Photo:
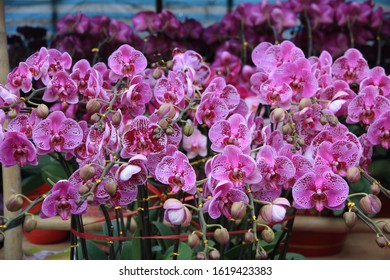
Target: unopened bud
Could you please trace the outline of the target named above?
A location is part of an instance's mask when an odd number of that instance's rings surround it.
[[[371,183],[370,190],[373,195],[378,195],[380,192],[380,188],[378,184],[374,183],[372,185]]]
[[[199,244],[200,242],[199,237],[195,234],[190,234],[188,237],[188,243],[191,248],[196,248]]]
[[[155,68],[152,75],[153,75],[153,78],[157,80],[161,78],[163,73],[161,69],[159,68]]]
[[[114,196],[117,190],[117,188],[116,184],[112,181],[109,182],[104,185],[104,189],[110,196]]]
[[[174,61],[170,60],[166,62],[166,65],[167,69],[171,70],[173,67],[173,62]]]
[[[85,184],[84,184],[78,189],[78,193],[81,195],[83,195],[87,193],[88,191],[89,193],[90,188]]]
[[[37,221],[31,217],[29,217],[29,216],[25,218],[23,225],[23,230],[28,233],[32,231],[36,228],[37,224]]]
[[[370,194],[361,199],[360,202],[360,208],[367,214],[378,214],[381,209],[382,204],[380,200],[377,196]]]
[[[167,128],[169,125],[169,121],[168,123],[167,119],[164,118],[162,119],[158,122],[158,125],[162,128]]]
[[[346,225],[350,228],[351,228],[356,224],[357,220],[357,216],[355,212],[345,212],[343,215],[344,220]]]
[[[169,103],[165,103],[160,106],[160,107],[157,111],[157,115],[161,118],[167,118],[172,119],[174,118],[176,114],[176,110],[173,104]]]
[[[302,98],[299,103],[299,111],[301,111],[303,109],[307,107],[309,107],[313,104],[310,98]]]
[[[347,173],[347,178],[350,183],[355,183],[359,181],[361,177],[361,174],[359,168],[354,166],[355,167],[352,167],[348,168]]]
[[[268,259],[268,255],[266,251],[262,250],[260,250],[256,252],[255,259],[258,260],[264,260]]]
[[[382,228],[382,230],[386,233],[390,234],[390,222],[388,222],[384,224]]]
[[[226,228],[217,228],[214,233],[214,237],[218,244],[224,245],[228,243],[229,241],[229,237],[230,237],[228,232]]]
[[[204,252],[202,251],[197,253],[196,258],[198,260],[205,260],[206,259],[205,256]]]
[[[111,121],[114,126],[116,126],[120,125],[121,121],[122,121],[122,117],[120,113],[119,112],[115,112],[112,116]]]
[[[165,133],[169,136],[174,135],[175,131],[174,130],[171,126],[168,126],[165,131]]]
[[[18,114],[16,110],[14,109],[10,109],[8,112],[8,114],[9,118],[14,119]]]
[[[92,114],[100,112],[101,106],[100,102],[95,99],[91,99],[87,101],[86,107],[87,113]]]
[[[276,108],[271,112],[270,117],[270,121],[275,124],[282,122],[286,117],[286,113],[284,109],[280,108]]]
[[[129,230],[131,234],[133,234],[136,232],[138,225],[137,227],[137,223],[134,217],[131,217],[130,221]]]
[[[232,204],[231,211],[231,218],[235,219],[236,220],[240,220],[245,217],[246,213],[246,209],[247,207],[245,203],[241,201],[237,202],[235,202]]]
[[[388,244],[385,238],[383,238],[385,237],[381,235],[377,237],[376,240],[377,245],[381,248],[386,248],[384,247],[388,246]]]
[[[95,123],[99,122],[100,118],[100,116],[96,113],[94,114],[90,117],[90,121],[93,123]]]
[[[43,104],[39,104],[37,108],[36,109],[36,113],[37,117],[42,118],[42,119],[47,117],[49,113],[49,107],[48,109],[47,105]]]
[[[333,115],[330,115],[330,114],[326,116],[326,118],[330,126],[335,127],[338,123],[339,122],[337,117]]]
[[[15,212],[18,211],[22,208],[23,204],[23,200],[21,196],[19,195],[11,195],[8,200],[6,204],[6,208],[11,212]]]
[[[209,258],[212,260],[219,260],[221,256],[219,251],[215,249],[214,249],[210,251],[209,254]]]
[[[327,118],[325,117],[327,116],[321,115],[320,120],[320,122],[322,125],[326,125],[328,122]]]
[[[194,126],[191,120],[187,120],[186,123],[183,128],[183,134],[188,137],[191,136],[194,131]]]
[[[80,169],[80,173],[79,174],[81,179],[85,181],[86,181],[94,177],[96,173],[96,169],[90,164],[86,164],[88,165],[85,165]]]
[[[274,240],[275,236],[275,235],[272,229],[268,228],[269,229],[266,229],[261,232],[261,236],[264,241],[268,243],[270,243]]]
[[[251,232],[246,232],[244,235],[244,240],[245,242],[250,244],[253,243],[254,239],[254,234]]]
[[[93,193],[91,194],[87,197],[87,203],[91,204],[92,203],[95,201],[95,197]]]
[[[284,135],[291,135],[293,133],[293,129],[291,128],[290,124],[286,124],[282,127],[282,131]]]
[[[297,141],[297,144],[301,147],[303,147],[305,144],[305,142],[303,138],[299,138]]]

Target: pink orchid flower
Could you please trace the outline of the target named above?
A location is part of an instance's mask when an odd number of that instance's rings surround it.
[[[134,75],[140,74],[145,69],[147,65],[147,61],[144,55],[139,51],[128,45],[123,45],[120,47],[109,56],[108,61],[108,65],[114,73],[120,77],[130,77]]]
[[[187,155],[188,159],[192,159],[199,155],[199,156],[204,157],[207,155],[207,137],[201,133],[199,129],[195,128],[194,131],[191,136],[187,137],[188,136],[183,136],[183,148],[187,153]]]
[[[7,88],[14,91],[18,91],[19,89],[26,93],[30,91],[32,88],[32,75],[27,64],[24,62],[20,62],[18,66],[16,67],[8,74],[7,79],[8,79]]]
[[[293,187],[292,192],[294,202],[294,206],[298,209],[309,209],[314,208],[319,212],[326,208],[333,210],[339,210],[344,208],[344,203],[348,196],[349,187],[346,181],[338,175],[330,171],[320,172],[315,171],[306,174],[297,180]]]
[[[79,100],[78,95],[78,90],[76,82],[71,79],[67,72],[61,71],[57,71],[54,75],[48,84],[43,96],[42,99],[47,102],[54,102],[58,100],[65,102],[69,104],[77,104]]]
[[[374,145],[378,145],[380,144],[383,148],[388,149],[390,148],[390,110],[387,110],[389,111],[383,113],[368,129],[367,134],[367,138],[373,146]]]
[[[60,180],[52,187],[51,192],[44,200],[42,206],[41,211],[41,215],[46,218],[51,217],[58,215],[60,216],[62,220],[67,220],[70,214],[82,214],[86,211],[87,207],[87,202],[85,201],[80,205],[78,205],[78,201],[80,197],[77,188],[67,180]]]
[[[19,132],[6,132],[3,136],[0,146],[1,153],[0,154],[0,162],[4,164],[4,166],[9,167],[18,164],[23,167],[28,163],[31,165],[37,165],[38,163],[36,150],[34,146],[27,138],[26,134]]]
[[[34,127],[32,136],[33,140],[36,145],[38,154],[47,154],[53,151],[59,152],[72,150],[78,146],[81,142],[83,138],[83,132],[79,124],[74,120],[66,117],[63,112],[57,111],[52,113],[45,119],[41,121]]]
[[[154,91],[154,95],[157,101],[161,104],[167,103],[171,103],[177,105],[183,100],[185,94],[183,85],[181,81],[178,77],[176,73],[170,70],[167,78],[163,77],[158,80],[155,86]]]
[[[165,156],[162,160],[157,166],[155,172],[157,180],[161,182],[170,186],[173,192],[177,192],[180,190],[182,190],[193,195],[196,191],[196,176],[195,172],[188,159],[186,155],[179,151],[177,151],[171,156]]]
[[[359,50],[352,48],[347,50],[343,56],[338,58],[334,63],[332,67],[332,71],[335,78],[343,80],[349,84],[356,83],[360,83],[366,76],[369,70],[369,67],[367,62],[363,57]]]

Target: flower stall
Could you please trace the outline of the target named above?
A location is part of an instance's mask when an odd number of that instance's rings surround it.
[[[227,260],[304,258],[291,249],[299,236],[304,236],[293,226],[320,216],[329,224],[317,227],[328,236],[345,233],[360,220],[372,231],[372,239],[381,248],[389,247],[390,222],[377,216],[384,215],[389,202],[390,92],[389,59],[390,15],[370,1],[356,2],[319,0],[315,1],[292,0],[279,3],[241,3],[215,23],[206,27],[194,19],[179,20],[170,10],[137,12],[130,24],[105,16],[88,16],[82,13],[66,15],[58,21],[56,34],[49,44],[25,50],[27,55],[13,66],[0,86],[0,160],[4,169],[20,167],[22,189],[6,195],[6,209],[14,214],[3,217],[0,232],[7,242],[7,231],[22,226],[24,233],[38,231],[43,220],[55,219],[57,224],[63,221],[69,229],[69,259],[223,259]],[[44,184],[48,190],[32,199],[26,192]],[[13,40],[9,46],[9,54],[17,52]],[[319,238],[311,244],[305,237],[303,245],[316,246]],[[343,228],[334,234],[330,232],[337,224]],[[38,204],[38,212],[30,211]]]

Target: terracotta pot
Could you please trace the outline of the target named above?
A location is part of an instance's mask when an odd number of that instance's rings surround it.
[[[298,253],[308,257],[313,257],[328,256],[340,253],[344,246],[348,233],[348,229],[346,226],[342,217],[311,216],[304,216],[298,215],[295,219],[291,237],[289,244],[288,251]]]
[[[63,241],[69,237],[69,230],[56,230],[36,229],[29,233],[23,231],[23,235],[25,236],[27,240],[34,244],[50,244],[57,243]],[[34,200],[43,194],[49,191],[52,188],[47,184],[43,184],[32,192],[26,195],[30,200]],[[29,213],[34,214],[39,214],[42,204],[42,202],[36,205],[31,209],[30,209]],[[23,207],[26,207],[29,203],[25,202]]]

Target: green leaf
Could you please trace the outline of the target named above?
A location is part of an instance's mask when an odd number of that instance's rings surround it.
[[[67,179],[68,177],[65,171],[62,166],[58,163],[51,163],[53,164],[43,166],[42,169],[42,179],[50,185],[51,185],[50,181],[47,179],[49,179],[55,183],[62,179]]]
[[[122,252],[120,256],[120,260],[128,260],[132,259],[132,241],[124,241],[123,243]]]
[[[390,160],[388,159],[379,159],[374,161],[369,165],[368,170],[371,170],[371,176],[379,180],[381,179],[378,179],[390,173]]]
[[[179,254],[177,258],[179,260],[190,260],[192,259],[193,251],[190,246],[186,243],[182,242],[180,242],[178,252]],[[172,260],[174,248],[174,244],[173,246],[169,247],[166,252],[164,256],[164,259],[167,260]]]
[[[141,260],[142,258],[142,252],[141,243],[141,239],[137,238],[136,238],[131,241],[132,243],[131,255],[130,259],[135,260]],[[134,234],[134,236],[140,236],[140,231],[138,228]]]
[[[172,229],[168,226],[160,222],[154,221],[153,220],[153,225],[157,228],[161,236],[167,236],[174,235],[174,233]],[[168,248],[174,244],[174,240],[172,239],[158,239],[159,242],[164,251]]]
[[[108,258],[107,254],[96,245],[93,241],[87,240],[86,241],[87,250],[88,254],[88,258],[91,260],[107,260]],[[83,257],[81,247],[79,247],[78,252],[78,257],[79,259],[83,259]]]
[[[287,253],[286,256],[286,260],[306,260],[306,257],[300,254],[296,253]],[[275,259],[278,260],[280,256],[280,254],[279,254],[275,256]]]
[[[238,244],[224,253],[224,259],[233,260],[237,259],[240,253],[240,251],[243,245],[242,244]]]

